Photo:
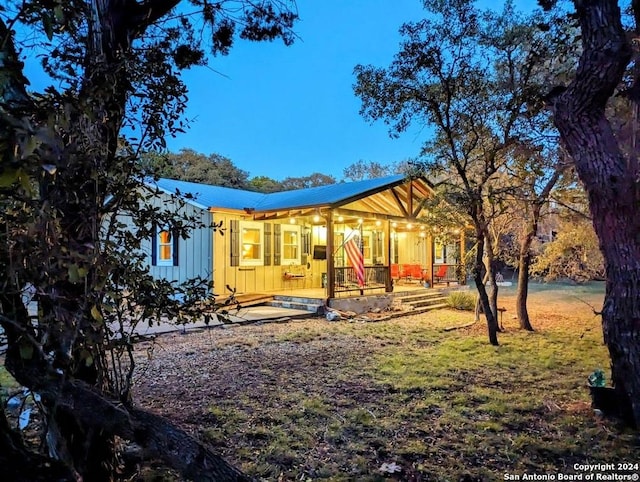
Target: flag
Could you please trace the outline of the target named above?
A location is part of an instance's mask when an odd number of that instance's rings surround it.
[[[351,265],[355,272],[358,280],[358,284],[360,287],[364,287],[365,281],[365,273],[363,253],[356,239],[352,237],[351,239],[346,242],[344,246],[349,264]]]

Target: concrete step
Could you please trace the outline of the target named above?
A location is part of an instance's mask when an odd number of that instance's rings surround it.
[[[442,304],[447,305],[447,296],[441,296],[439,297],[435,297],[427,299],[416,300],[406,303],[414,308],[426,307],[436,305],[440,305]]]
[[[324,305],[324,300],[317,298],[310,298],[297,296],[281,295],[273,295],[273,301],[280,302],[288,302],[308,304],[313,305],[311,304],[320,305]]]
[[[437,304],[420,307],[418,307],[413,310],[412,314],[417,314],[426,312],[434,310],[449,308],[449,305],[446,303],[441,303]]]
[[[445,296],[444,292],[437,290],[432,290],[428,291],[401,295],[396,295],[395,299],[400,301],[404,303],[410,303],[414,301],[418,301],[431,299],[438,298]]]
[[[305,298],[284,296],[275,296],[274,299],[266,303],[267,306],[303,310],[315,315],[324,315],[324,303],[322,300]]]

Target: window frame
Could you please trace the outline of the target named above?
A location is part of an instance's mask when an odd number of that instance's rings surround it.
[[[287,224],[283,224],[281,228],[281,265],[301,265],[301,230],[299,225]],[[286,258],[285,255],[287,246],[293,246],[292,242],[288,244],[284,241],[286,241],[286,232],[296,232],[296,258]]]
[[[174,231],[167,227],[163,227],[157,226],[153,243],[153,265],[160,267],[173,267],[178,265],[177,260],[178,240]],[[162,256],[163,248],[168,248],[169,256],[163,260]],[[168,242],[163,242],[162,237],[163,233],[169,233],[169,238]]]
[[[373,256],[373,232],[367,231],[362,233],[361,248],[365,265],[371,265],[374,263]]]
[[[240,235],[239,244],[239,266],[264,266],[264,224],[259,222],[249,221],[240,221],[239,226]],[[257,258],[244,258],[244,245],[246,244],[257,245],[259,250]],[[249,230],[258,230],[258,243],[245,243],[244,236],[245,230]]]

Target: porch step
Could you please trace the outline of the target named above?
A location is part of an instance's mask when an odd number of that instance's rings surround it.
[[[423,290],[425,291],[411,292],[399,293],[395,295],[395,299],[399,300],[404,303],[410,303],[418,301],[426,300],[430,300],[436,298],[447,297],[441,290]]]
[[[447,307],[448,305],[446,301],[448,297],[442,291],[436,290],[429,290],[429,291],[416,294],[404,294],[395,297],[397,302],[403,305],[410,307],[413,312],[420,312],[443,308]]]
[[[413,313],[417,314],[429,311],[448,308],[449,307],[448,303],[436,303],[438,304],[433,304],[414,308],[414,309]]]
[[[312,314],[319,315],[324,315],[324,302],[322,299],[301,297],[297,296],[274,295],[272,300],[265,303],[268,306],[287,308],[302,310],[307,311]]]
[[[425,307],[438,306],[443,305],[448,307],[447,301],[447,297],[443,296],[435,297],[427,299],[413,301],[409,303],[414,309]]]
[[[258,305],[265,304],[269,302],[273,299],[273,295],[269,294],[259,293],[249,293],[245,294],[238,294],[235,298],[241,307],[246,307]],[[216,302],[222,302],[225,300],[221,297],[216,298]]]

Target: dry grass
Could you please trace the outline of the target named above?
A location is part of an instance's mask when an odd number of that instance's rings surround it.
[[[443,328],[470,323],[473,314],[448,310],[374,323],[329,322],[319,319],[218,329],[190,335],[170,335],[161,337],[151,359],[139,357],[140,374],[136,391],[137,403],[169,417],[207,441],[246,472],[263,480],[503,480],[504,474],[573,472],[573,463],[637,462],[639,438],[613,421],[599,419],[590,408],[585,382],[592,370],[609,366],[598,319],[590,306],[601,307],[601,289],[558,288],[534,290],[529,301],[535,333],[520,332],[514,319],[513,291],[503,293],[499,305],[506,307],[499,347],[489,346],[484,324],[447,332]],[[390,473],[392,467],[400,467],[402,472]]]

